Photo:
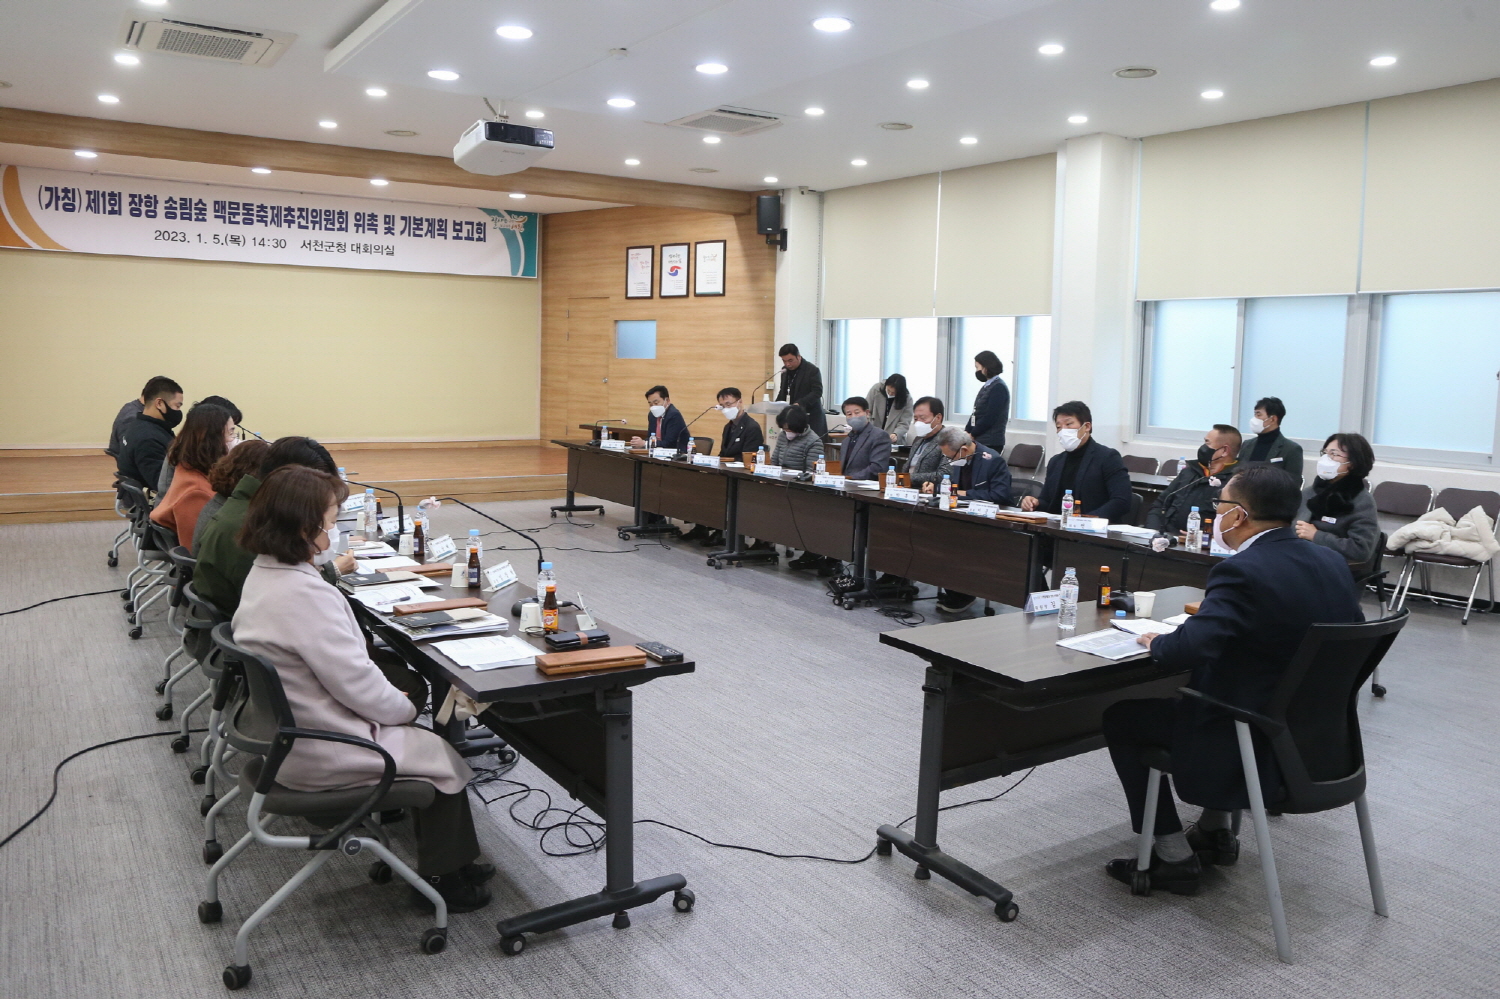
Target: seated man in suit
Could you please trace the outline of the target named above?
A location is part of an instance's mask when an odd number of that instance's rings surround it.
[[[842,474],[850,480],[874,480],[891,465],[891,442],[888,434],[871,423],[869,403],[862,397],[850,397],[844,401],[842,409],[850,429],[841,449]]]
[[[725,387],[717,395],[717,407],[727,421],[722,433],[718,456],[727,461],[743,461],[746,457],[753,459],[758,449],[765,445],[765,439],[759,423],[745,412],[742,403],[742,393],[737,387]],[[722,540],[722,532],[699,524],[681,536],[683,541],[699,541],[710,546],[719,544]]]
[[[1005,459],[998,453],[974,439],[969,433],[954,426],[945,428],[936,435],[936,443],[949,463],[950,484],[955,494],[971,500],[982,500],[1008,507],[1011,503],[1011,474]],[[940,613],[959,614],[973,602],[973,595],[942,589],[938,595],[936,607]],[[933,493],[938,487],[929,481],[921,486],[922,492]]]
[[[1275,466],[1260,464],[1246,468],[1226,484],[1216,504],[1214,534],[1236,553],[1211,569],[1200,609],[1173,633],[1140,637],[1155,662],[1170,669],[1193,670],[1188,687],[1250,710],[1263,710],[1311,624],[1363,621],[1355,586],[1343,558],[1333,550],[1299,538],[1291,526],[1302,499],[1295,478]],[[1240,847],[1230,828],[1230,811],[1249,807],[1233,719],[1194,700],[1159,698],[1121,701],[1104,711],[1103,732],[1126,795],[1135,831],[1141,830],[1149,770],[1141,755],[1148,748],[1169,748],[1173,766],[1171,779],[1163,783],[1154,822],[1155,846],[1150,871],[1152,886],[1179,894],[1196,893],[1203,863],[1232,864]],[[1257,754],[1266,801],[1273,804],[1280,798],[1280,777],[1273,763]],[[1170,789],[1174,782],[1182,798],[1205,807],[1197,823],[1183,830]],[[1107,863],[1110,877],[1129,883],[1137,862],[1134,857]]]
[[[1304,479],[1304,452],[1300,445],[1283,435],[1280,427],[1287,413],[1283,401],[1276,397],[1265,397],[1255,403],[1251,425],[1253,436],[1244,442],[1237,457],[1241,463],[1264,462],[1278,465],[1298,479],[1299,483]]]
[[[1064,493],[1070,489],[1074,498],[1074,513],[1106,518],[1112,523],[1122,523],[1128,519],[1132,503],[1132,494],[1129,474],[1118,451],[1092,439],[1092,420],[1090,408],[1082,401],[1070,401],[1060,405],[1052,412],[1060,451],[1048,461],[1043,489],[1039,497],[1025,496],[1020,503],[1023,510],[1060,514]]]
[[[1241,450],[1241,435],[1235,427],[1218,423],[1207,433],[1194,461],[1186,462],[1167,489],[1161,493],[1148,512],[1145,526],[1159,532],[1174,534],[1184,531],[1192,508],[1196,506],[1205,525],[1212,514],[1213,507],[1223,485],[1243,467],[1237,458]],[[1293,473],[1299,484],[1301,479]]]
[[[940,431],[944,429],[944,403],[935,397],[927,396],[917,400],[913,408],[913,419],[908,435],[910,447],[907,469],[914,487],[921,488],[927,484],[940,484],[943,475],[949,473],[949,460],[936,444],[936,439]]]
[[[678,409],[671,402],[668,390],[664,385],[655,385],[645,393],[649,405],[648,426],[656,439],[656,447],[671,448],[679,452],[686,451],[690,435],[686,422]],[[637,436],[631,439],[631,447],[645,447],[648,442]]]

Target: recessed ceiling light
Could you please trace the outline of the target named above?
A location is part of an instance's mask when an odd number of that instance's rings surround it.
[[[431,78],[441,81],[448,82],[457,81],[460,77],[459,73],[449,70],[431,70],[426,74]]]
[[[862,167],[867,165],[867,161],[863,159],[854,159],[850,161],[852,166],[858,167]]]
[[[708,75],[719,75],[727,72],[728,67],[722,64],[709,62],[709,63],[698,64],[695,68],[697,72]]]
[[[328,129],[336,129],[338,126],[337,122],[332,120],[321,120],[317,123],[321,128]]]
[[[250,169],[252,173],[264,175],[272,173],[272,172],[269,168],[261,167],[255,167]]]
[[[383,187],[388,185],[389,181],[383,178],[372,178],[370,181],[371,184],[378,187]]]
[[[774,184],[779,182],[779,178],[775,176],[767,176],[763,178],[763,183],[770,184]]]
[[[0,89],[7,89],[12,87],[12,84],[6,81],[0,81]]]
[[[609,106],[617,108],[629,108],[635,106],[636,102],[632,99],[623,97],[615,97],[607,100],[606,102]]]
[[[1371,59],[1369,63],[1372,67],[1388,67],[1397,63],[1397,57],[1390,55],[1382,55]]]
[[[143,5],[157,7],[165,6],[167,1],[168,0],[139,0]]]
[[[844,32],[852,27],[852,23],[848,18],[833,16],[831,17],[821,17],[814,20],[811,25],[817,30],[832,33]]]
[[[139,65],[140,61],[138,56],[127,53],[118,53],[113,57],[115,62],[122,65],[131,66]]]
[[[1146,67],[1126,67],[1117,70],[1113,73],[1116,77],[1124,79],[1142,79],[1154,77],[1157,73],[1157,69]]]
[[[641,162],[639,159],[633,158],[628,158],[624,160],[624,164],[628,166],[639,166]]]
[[[395,137],[416,137],[419,133],[413,130],[405,129],[393,129],[391,130],[386,130],[385,134]]]
[[[1236,9],[1241,6],[1241,0],[1213,0],[1210,4],[1211,9],[1222,12]]]
[[[107,104],[118,104],[120,100],[117,96],[109,94],[100,94],[98,97],[99,102]]]
[[[1041,54],[1050,56],[1062,54],[1065,50],[1064,45],[1053,43],[1040,45],[1037,51]]]
[[[978,140],[977,137],[970,136],[960,137],[960,144],[970,145],[977,144]]]
[[[1089,120],[1088,116],[1079,114],[1070,116],[1067,120],[1070,124],[1079,125],[1087,123]]]
[[[722,141],[721,137],[715,135],[703,136],[702,141],[707,144],[718,144]]]
[[[516,199],[524,199],[527,194],[518,192],[513,192],[509,194],[509,198]]]
[[[533,119],[540,119],[545,117],[545,113],[541,110],[533,109],[525,111],[525,117]]]
[[[75,150],[74,155],[79,158],[90,159],[97,158],[98,153],[88,150]]]
[[[929,88],[930,84],[928,80],[922,79],[912,79],[907,81],[906,86],[911,89],[918,90]]]
[[[371,87],[364,90],[368,97],[369,96],[375,98],[382,98],[387,96],[387,91],[378,87]]]
[[[512,40],[523,40],[532,37],[533,33],[530,29],[521,26],[513,25],[506,25],[495,28],[495,31],[498,36]]]
[[[892,122],[883,122],[878,125],[883,129],[896,131],[913,129],[911,128],[915,127],[908,123],[891,121]]]
[[[825,110],[819,107],[810,107],[805,109],[804,114],[808,116],[820,116],[824,114]]]
[[[1224,96],[1224,92],[1222,90],[1214,89],[1210,89],[1202,92],[1200,95],[1203,99],[1214,100],[1220,99]]]
[[[694,168],[689,168],[691,172],[702,174],[710,174],[719,172],[718,168],[700,167],[692,167]]]

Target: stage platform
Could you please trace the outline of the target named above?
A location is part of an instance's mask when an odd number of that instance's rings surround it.
[[[338,464],[346,468],[350,478],[396,490],[409,504],[429,495],[450,495],[469,502],[563,497],[565,490],[567,452],[558,446],[534,441],[506,441],[469,444],[420,445],[396,444],[328,445]],[[115,460],[101,452],[70,451],[34,452],[0,449],[0,524],[114,519],[112,483]],[[390,507],[390,497],[382,493],[382,502]]]

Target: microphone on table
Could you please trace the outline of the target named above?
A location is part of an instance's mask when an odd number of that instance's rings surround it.
[[[399,539],[404,530],[405,519],[404,514],[404,505],[401,495],[394,490],[381,486],[348,479],[349,483],[367,488],[371,488],[395,496],[398,503],[397,526],[396,531],[392,534],[383,536],[382,540],[388,543],[394,543],[399,546]],[[378,523],[375,528],[378,532]]]
[[[262,441],[267,441],[264,437],[255,431],[241,424],[237,428],[252,435],[256,438]]]
[[[529,534],[513,527],[484,512],[469,504],[450,496],[440,497],[441,502],[451,502],[464,507],[486,519],[520,536],[532,544],[537,550],[537,569],[539,573],[545,560],[542,547],[536,539]]]
[[[601,419],[593,422],[593,426],[598,430],[603,430],[603,424],[619,422],[623,424],[629,422],[624,419]],[[603,437],[596,437],[595,441],[603,440]]]
[[[707,408],[692,420],[687,423],[687,427],[690,427],[710,411],[719,408],[716,402],[715,404]]]

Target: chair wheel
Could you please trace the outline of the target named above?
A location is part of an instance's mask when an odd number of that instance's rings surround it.
[[[206,817],[216,803],[216,798],[211,794],[205,794],[200,800],[199,808],[200,816]]]
[[[1377,684],[1372,684],[1371,690],[1373,695],[1378,698],[1384,698],[1388,690],[1383,685]]]
[[[619,539],[627,541],[630,540],[630,535],[625,530],[619,530],[618,535]],[[520,945],[524,947],[524,944]],[[521,939],[520,937],[516,939]]]
[[[500,941],[500,948],[503,953],[509,956],[519,955],[525,948],[525,939],[524,935],[516,935],[512,936],[503,936]]]
[[[118,566],[118,558],[113,554],[107,555],[107,564],[110,568],[114,568]]]
[[[190,771],[190,780],[195,785],[204,785],[208,769],[207,766],[201,765]]]
[[[505,764],[511,764],[516,762],[518,757],[515,751],[510,749],[502,749],[497,754],[500,763]]]
[[[443,928],[428,928],[421,937],[420,946],[423,953],[432,954],[442,953],[445,949],[447,941],[447,930]]]
[[[218,901],[201,901],[198,907],[198,916],[201,923],[208,924],[219,923],[222,919],[222,904]]]
[[[893,851],[893,846],[891,842],[883,837],[877,837],[877,842],[875,848],[877,856],[891,856]]]
[[[125,589],[120,591],[119,595],[121,599],[125,601],[129,601],[131,597],[130,589]]]
[[[370,866],[368,870],[368,876],[373,883],[378,884],[387,884],[392,880],[393,872],[391,867],[383,861],[375,861]]]
[[[685,913],[689,912],[693,909],[695,902],[695,894],[690,888],[683,888],[675,892],[673,898],[673,907],[676,911]]]
[[[224,856],[221,844],[216,840],[207,840],[204,845],[202,851],[202,858],[206,866],[211,866]],[[200,918],[202,911],[202,906],[210,903],[201,903],[200,908]],[[211,904],[216,907],[220,904],[216,902]],[[212,921],[218,921],[216,916]]]
[[[171,741],[170,746],[174,753],[185,753],[189,747],[190,741],[188,736],[184,735],[180,735]]]
[[[995,913],[998,919],[1003,922],[1013,922],[1018,918],[1019,910],[1017,905],[1013,902],[997,903],[995,907]]]
[[[155,717],[159,720],[165,721],[171,719],[173,715],[173,705],[169,702],[160,706],[155,713]]]
[[[164,694],[167,680],[163,679],[156,684],[153,691],[159,696]]]
[[[230,965],[225,968],[223,974],[223,983],[228,990],[237,990],[249,984],[251,977],[251,969],[249,965],[238,966]]]
[[[130,630],[128,634],[131,639],[137,639],[141,638],[143,632],[141,626],[136,626]]]
[[[1141,871],[1137,870],[1132,872],[1130,888],[1133,895],[1144,896],[1150,896],[1152,889],[1149,872]]]
[[[723,567],[722,563],[717,559],[708,559],[706,564],[711,567],[717,569],[722,569]]]

